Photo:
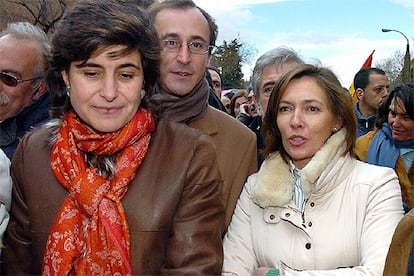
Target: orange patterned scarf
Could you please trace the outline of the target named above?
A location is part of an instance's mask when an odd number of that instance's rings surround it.
[[[121,201],[127,191],[128,185],[132,180],[147,151],[151,135],[155,128],[155,124],[151,113],[144,109],[140,108],[134,117],[125,127],[114,133],[96,133],[80,122],[74,112],[70,111],[64,115],[51,156],[51,164],[53,172],[62,186],[68,190],[69,194],[63,203],[50,232],[43,261],[42,275],[66,275],[70,274],[89,275],[131,275],[132,271],[130,259],[130,243],[128,225]],[[85,160],[86,151],[96,156],[117,154],[115,162],[115,173],[107,179],[99,175],[97,169],[88,167]]]

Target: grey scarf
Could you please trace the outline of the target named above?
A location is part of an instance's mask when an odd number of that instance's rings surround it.
[[[164,90],[158,83],[155,87],[155,92],[152,99],[160,108],[162,117],[169,119],[176,122],[183,123],[187,124],[194,120],[203,116],[207,109],[208,101],[208,90],[209,88],[207,80],[204,77],[193,89],[191,92],[181,97],[168,92],[169,91]]]

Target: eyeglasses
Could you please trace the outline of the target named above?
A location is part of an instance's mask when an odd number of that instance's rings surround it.
[[[190,52],[194,54],[205,54],[212,50],[215,47],[202,42],[191,42],[186,44]],[[169,52],[177,52],[182,45],[184,45],[184,44],[176,40],[163,40],[162,43],[163,50]]]
[[[4,72],[0,72],[0,80],[6,85],[11,87],[15,87],[16,86],[20,83],[37,79],[40,77],[37,77],[29,79],[18,79],[14,76],[8,73]]]

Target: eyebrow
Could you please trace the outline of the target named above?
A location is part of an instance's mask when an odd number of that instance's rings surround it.
[[[264,87],[272,85],[273,86],[277,83],[274,81],[269,81],[265,83],[261,86]]]
[[[95,63],[83,63],[75,65],[78,68],[92,67],[95,68],[100,68],[104,67],[100,65]],[[130,63],[126,63],[118,66],[117,68],[124,68],[131,67],[135,68],[139,70],[141,70],[141,66],[137,66],[136,64]]]
[[[22,73],[14,70],[12,69],[5,69],[0,72],[11,74],[17,77],[21,77],[20,78],[22,77]]]
[[[180,35],[176,33],[168,33],[164,34],[161,38],[161,40],[162,40],[170,38],[179,39],[180,37]],[[208,43],[206,39],[203,37],[199,35],[192,35],[191,38],[191,40],[201,40],[206,43]]]
[[[306,99],[301,102],[304,102],[306,104],[313,103],[317,103],[322,105],[326,105],[324,103],[316,99]],[[280,100],[280,103],[283,103],[292,105],[292,103],[288,100]],[[326,106],[329,108],[327,104]]]

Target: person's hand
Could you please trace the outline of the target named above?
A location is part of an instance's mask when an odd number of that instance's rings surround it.
[[[252,117],[258,116],[258,111],[255,104],[253,103],[245,103],[240,105],[240,113],[246,114],[247,116]]]
[[[242,113],[250,117],[251,117],[250,113],[249,112],[250,105],[248,103],[244,103],[240,105],[240,113]]]
[[[249,104],[249,113],[251,117],[255,117],[260,115],[259,112],[259,110],[254,102],[253,102]]]
[[[263,267],[259,267],[259,268],[255,270],[252,274],[252,276],[278,276],[279,274],[279,270],[275,268]]]

